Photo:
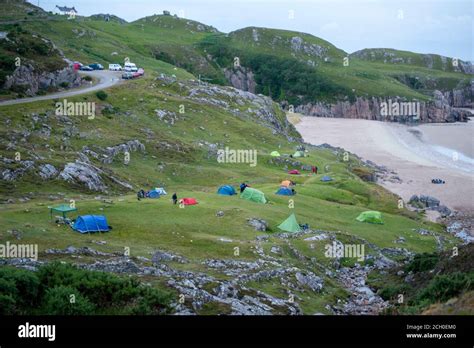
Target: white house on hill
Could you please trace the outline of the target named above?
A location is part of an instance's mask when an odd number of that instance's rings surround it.
[[[78,13],[74,6],[73,7],[61,6],[56,5],[56,8],[59,13],[63,15],[73,15],[71,14],[77,15]]]

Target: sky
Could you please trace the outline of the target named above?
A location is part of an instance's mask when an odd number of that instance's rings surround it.
[[[110,13],[130,21],[155,14],[161,14],[164,9],[182,17],[195,20],[213,26],[224,33],[250,26],[277,28],[309,33],[324,39],[349,53],[365,48],[392,48],[422,53],[435,53],[464,60],[474,61],[474,43],[473,0],[159,0],[31,0],[30,2],[49,11],[54,9],[55,5],[64,6],[74,6],[80,15],[86,16],[99,13]]]

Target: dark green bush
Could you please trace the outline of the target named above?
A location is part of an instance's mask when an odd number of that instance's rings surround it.
[[[446,275],[438,275],[423,289],[419,293],[416,297],[414,303],[424,303],[429,304],[441,301],[446,301],[460,294],[461,292],[474,289],[474,273],[463,273],[458,272]]]
[[[11,298],[13,300],[15,308],[19,311],[22,308],[30,307],[35,305],[38,295],[39,281],[35,274],[29,271],[11,268],[5,267],[7,268],[0,268],[0,295]],[[20,312],[15,314],[21,314]]]
[[[98,91],[96,94],[97,98],[103,101],[105,101],[107,99],[108,95],[106,92],[102,91]]]
[[[50,289],[48,289],[45,295],[44,302],[44,312],[50,315],[89,315],[94,314],[95,306],[86,298],[79,293],[78,290],[71,287],[60,286]],[[71,301],[71,295],[74,295],[74,301]]]
[[[439,260],[439,256],[436,254],[422,253],[424,254],[419,254],[415,255],[414,259],[405,267],[405,271],[408,272],[412,271],[413,272],[421,272],[433,269],[435,267]]]
[[[385,300],[392,300],[396,299],[399,294],[406,294],[409,289],[408,285],[402,284],[400,285],[388,286],[383,288],[379,290],[378,294]]]

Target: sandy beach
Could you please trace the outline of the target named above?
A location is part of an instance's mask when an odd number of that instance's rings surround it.
[[[363,158],[384,166],[396,172],[402,181],[401,183],[385,182],[381,183],[384,187],[400,196],[406,201],[414,194],[421,194],[433,196],[440,199],[441,203],[452,209],[465,212],[474,212],[474,123],[438,124],[423,125],[411,127],[399,124],[363,120],[308,117],[301,117],[296,127],[306,142],[316,145],[326,143],[343,148],[358,155]],[[443,185],[436,185],[431,183],[432,178],[441,178],[447,182]]]

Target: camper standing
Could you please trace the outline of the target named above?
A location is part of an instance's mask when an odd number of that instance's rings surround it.
[[[176,205],[178,200],[177,195],[175,192],[172,196],[172,200],[174,205]]]

